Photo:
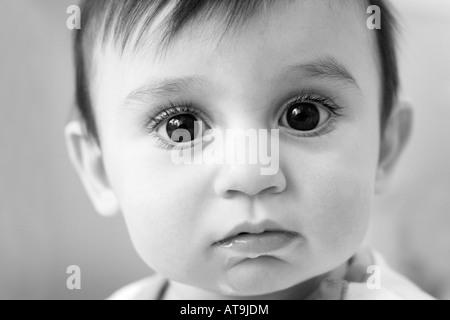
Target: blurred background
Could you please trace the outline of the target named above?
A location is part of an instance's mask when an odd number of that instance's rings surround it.
[[[68,5],[76,4],[77,0],[0,0],[0,299],[103,299],[122,286],[147,276],[150,272],[133,249],[121,217],[101,218],[96,214],[67,158],[63,135],[63,129],[73,107],[74,89],[71,43],[72,33],[66,26]],[[450,0],[391,0],[401,14],[402,32],[400,59],[403,93],[416,106],[414,134],[387,194],[376,199],[372,228],[366,242],[382,252],[390,264],[435,297],[450,300],[450,34]],[[69,291],[66,286],[66,268],[71,265],[80,265],[82,273],[82,290]]]

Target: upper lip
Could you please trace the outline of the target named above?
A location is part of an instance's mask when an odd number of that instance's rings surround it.
[[[265,220],[265,221],[257,223],[245,222],[240,224],[235,227],[230,231],[220,240],[215,242],[214,244],[219,244],[227,241],[241,234],[261,234],[265,232],[283,232],[292,234],[298,236],[298,233],[284,228],[277,223],[273,221],[269,220]]]

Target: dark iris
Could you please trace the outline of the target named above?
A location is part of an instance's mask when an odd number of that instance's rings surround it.
[[[196,119],[194,115],[185,114],[183,115],[178,115],[170,119],[167,123],[166,128],[169,138],[173,141],[178,143],[187,142],[191,141],[195,139],[195,123]],[[186,129],[190,134],[190,141],[184,141],[184,138],[180,129]],[[171,138],[176,130],[180,130],[173,139]]]
[[[310,103],[301,103],[296,103],[287,109],[287,121],[290,127],[296,130],[303,131],[310,131],[316,128],[320,121],[320,113],[318,109],[314,104]]]

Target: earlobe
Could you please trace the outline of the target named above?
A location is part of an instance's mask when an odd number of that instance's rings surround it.
[[[82,124],[78,121],[74,121],[67,124],[65,130],[65,137],[70,159],[78,174],[94,206],[98,213],[104,216],[110,216],[120,213],[118,200],[108,181],[101,151],[97,143],[86,133]]]
[[[375,194],[381,194],[386,190],[392,176],[395,168],[412,134],[413,120],[413,109],[410,103],[403,101],[397,104],[394,108],[386,126],[386,129],[382,136],[380,144],[380,153],[375,186]]]

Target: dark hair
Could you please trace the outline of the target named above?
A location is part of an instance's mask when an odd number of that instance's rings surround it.
[[[200,15],[208,16],[221,12],[225,18],[225,33],[230,27],[245,23],[250,17],[271,7],[277,0],[88,0],[81,3],[82,20],[81,29],[77,30],[74,41],[74,47],[76,70],[76,101],[79,113],[84,121],[88,134],[98,140],[98,135],[89,88],[88,73],[91,68],[92,48],[97,40],[104,44],[111,39],[121,55],[129,46],[133,51],[138,49],[145,32],[157,17],[168,5],[172,6],[169,15],[163,23],[164,28],[160,35],[161,49],[171,42],[184,27]],[[390,116],[397,97],[399,83],[395,43],[396,21],[391,9],[383,0],[366,0],[367,5],[375,5],[380,8],[382,15],[382,28],[373,30],[376,34],[380,65],[381,84],[380,113],[381,132],[384,132],[387,121]]]

